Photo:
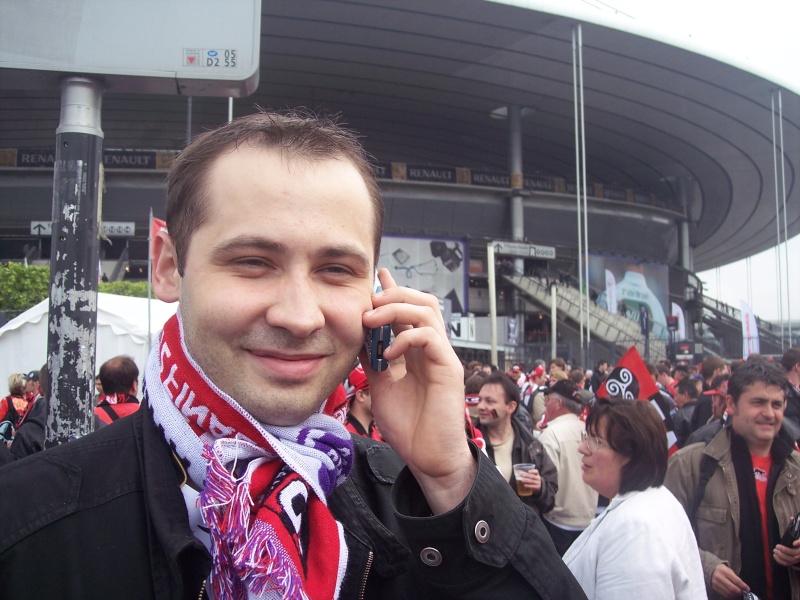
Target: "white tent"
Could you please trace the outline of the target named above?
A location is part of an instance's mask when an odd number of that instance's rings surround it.
[[[146,298],[136,298],[102,293],[98,293],[97,330],[95,373],[101,364],[114,356],[125,354],[133,357],[140,371],[140,381],[148,353],[147,342],[148,303]],[[47,338],[49,299],[46,299],[10,321],[0,329],[0,397],[8,393],[6,388],[8,377],[13,373],[23,373],[40,369],[47,359]],[[176,312],[178,303],[168,304],[158,300],[151,300],[151,329],[153,341],[168,318]]]

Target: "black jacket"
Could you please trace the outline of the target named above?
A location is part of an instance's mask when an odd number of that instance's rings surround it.
[[[83,438],[19,460],[0,469],[0,514],[4,515],[3,534],[0,538],[0,576],[4,598],[147,599],[195,599],[211,567],[209,552],[191,533],[180,487],[182,472],[145,406],[135,413]],[[478,452],[478,474],[471,493],[457,509],[433,518],[414,479],[389,446],[354,436],[356,459],[352,474],[333,494],[328,504],[345,529],[349,554],[347,573],[342,585],[341,598],[584,598],[575,580],[559,559],[539,518],[519,501],[491,462]],[[443,557],[440,566],[427,566],[420,558],[435,547]]]
[[[552,510],[555,504],[555,497],[558,490],[558,475],[557,468],[541,444],[532,434],[522,427],[512,418],[511,422],[514,433],[514,439],[511,452],[512,456],[512,464],[525,463],[529,462],[535,464],[542,480],[542,486],[539,492],[530,496],[519,498],[526,504],[535,509],[540,516]],[[478,419],[474,419],[473,423],[480,431],[486,443],[487,455],[494,461],[494,450],[490,442],[488,430],[482,426]],[[513,473],[509,482],[512,489],[516,490],[516,479]]]
[[[786,397],[786,407],[784,413],[784,421],[789,420],[795,424],[800,431],[800,394],[790,382],[787,386]]]

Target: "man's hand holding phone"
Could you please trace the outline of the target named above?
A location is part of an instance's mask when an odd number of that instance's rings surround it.
[[[464,430],[463,368],[449,341],[437,298],[429,294],[398,286],[387,269],[381,269],[379,276],[383,290],[373,295],[373,309],[364,313],[362,323],[365,328],[374,329],[390,323],[395,336],[390,346],[383,346],[384,359],[390,361],[402,357],[405,363],[405,374],[401,376],[391,370],[365,369],[370,381],[373,413],[383,436],[403,458],[420,485],[433,512],[439,514],[457,506],[468,492],[476,474],[477,464],[468,447]],[[365,347],[361,357],[362,364],[370,364]]]

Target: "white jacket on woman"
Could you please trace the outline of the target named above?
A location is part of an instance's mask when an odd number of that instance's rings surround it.
[[[615,496],[605,511],[597,517],[572,545],[563,558],[589,599],[607,600],[643,598],[647,600],[676,599],[686,600],[707,599],[700,559],[694,535],[684,509],[664,486],[640,491],[634,491]]]

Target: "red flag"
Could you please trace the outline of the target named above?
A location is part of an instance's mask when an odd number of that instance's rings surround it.
[[[668,406],[645,364],[635,347],[632,347],[625,353],[598,390],[596,396],[601,397],[614,396],[634,400],[649,401],[659,414],[664,422],[667,438],[668,453],[670,456],[677,451],[677,439],[673,430],[673,426]]]
[[[658,388],[652,378],[643,360],[633,345],[629,350],[625,353],[595,394],[599,397],[606,397],[613,396],[628,399],[648,400],[654,394],[659,393]]]

